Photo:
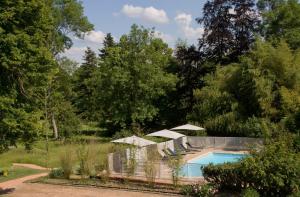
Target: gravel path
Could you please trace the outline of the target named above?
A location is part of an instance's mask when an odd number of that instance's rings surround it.
[[[8,191],[8,196],[13,197],[64,197],[68,196],[77,197],[93,197],[97,196],[102,197],[166,197],[171,195],[165,195],[149,193],[136,192],[119,190],[105,189],[96,188],[82,187],[63,186],[55,185],[44,184],[30,183],[24,183],[14,191]]]
[[[13,163],[13,166],[19,167],[23,167],[28,168],[39,170],[51,170],[34,164],[30,164],[18,163]]]
[[[34,179],[45,176],[49,175],[48,174],[46,171],[45,173],[41,173],[28,176],[27,176],[20,178],[4,182],[0,183],[0,192],[2,188],[2,190],[11,189],[15,189],[22,184],[23,184],[23,182]]]
[[[28,183],[23,182],[45,176],[49,173],[46,172],[45,173],[41,173],[20,178],[0,183],[0,195],[6,194],[11,197],[60,197],[60,196],[64,197],[68,196],[77,197],[92,197],[96,196],[105,197],[165,197],[171,195],[166,195],[149,193],[137,192],[120,190],[106,189],[95,188],[87,187],[79,187],[63,186],[46,184]],[[34,169],[45,170],[45,168],[36,165],[28,164],[14,164],[14,166],[19,166],[26,167]]]

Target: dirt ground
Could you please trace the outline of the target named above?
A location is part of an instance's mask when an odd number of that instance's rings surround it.
[[[75,197],[93,197],[97,196],[102,197],[165,197],[171,195],[165,195],[149,193],[145,193],[128,191],[108,189],[91,188],[85,187],[80,188],[78,187],[64,186],[52,185],[42,184],[32,183],[34,184],[28,183],[24,183],[13,189],[6,191],[7,196],[12,197],[66,197],[70,196]]]

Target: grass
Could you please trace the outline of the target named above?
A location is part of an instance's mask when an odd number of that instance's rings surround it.
[[[24,177],[30,175],[37,174],[45,171],[41,170],[39,170],[27,168],[21,167],[13,167],[8,170],[8,176],[4,177],[6,176],[0,176],[0,182],[3,182],[11,180],[18,178]]]
[[[39,141],[33,145],[33,149],[29,152],[25,151],[23,146],[21,144],[18,148],[14,148],[0,155],[0,168],[8,168],[14,163],[24,163],[35,164],[40,166],[53,168],[60,166],[60,156],[65,150],[69,148],[75,150],[76,150],[79,145],[77,144],[64,144],[59,141],[53,141],[49,142],[49,155],[47,156],[45,149],[45,141]],[[107,152],[112,152],[116,149],[113,144],[108,142],[95,142],[97,143],[92,143],[88,145],[97,150],[97,155],[100,159],[107,156]]]

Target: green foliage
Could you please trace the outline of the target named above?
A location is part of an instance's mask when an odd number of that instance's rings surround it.
[[[0,183],[3,182],[20,178],[27,176],[44,172],[45,171],[33,169],[29,168],[21,167],[12,166],[12,167],[0,169]]]
[[[135,147],[130,147],[129,150],[129,158],[125,158],[124,156],[123,161],[124,165],[125,163],[126,175],[129,177],[134,175],[137,168],[138,161],[136,160],[136,156],[137,148]]]
[[[158,112],[158,108],[153,105],[154,100],[165,94],[167,89],[174,87],[176,79],[174,75],[170,74],[165,71],[167,65],[171,58],[172,50],[160,39],[155,38],[149,30],[133,25],[128,35],[123,35],[117,45],[108,49],[105,59],[101,63],[94,77],[93,82],[96,86],[94,91],[95,105],[98,109],[100,117],[99,119],[104,125],[110,129],[108,125],[113,125],[114,129],[119,128],[130,127],[136,123],[143,123],[144,121],[153,119]]]
[[[266,145],[264,149],[258,152],[252,152],[251,156],[244,159],[239,163],[219,165],[209,165],[203,169],[203,173],[206,180],[220,189],[229,189],[237,191],[250,187],[254,189],[264,196],[284,196],[298,192],[300,184],[299,180],[300,176],[300,158],[298,154],[293,152],[287,144],[289,140],[285,141],[281,140],[282,141],[271,141],[270,144]]]
[[[156,149],[150,148],[152,149],[147,149],[147,160],[144,164],[144,170],[146,178],[149,184],[152,186],[154,185],[157,174],[157,173],[159,170],[160,161],[160,157]]]
[[[132,136],[132,131],[130,130],[123,129],[123,130],[114,134],[112,138],[114,139],[118,139],[126,137],[128,137]]]
[[[234,190],[238,190],[243,188],[242,181],[241,173],[238,169],[239,164],[231,164],[227,163],[227,164],[218,165],[214,165],[210,164],[206,166],[202,169],[205,180],[212,184],[217,188],[221,190],[225,189]]]
[[[262,13],[263,19],[263,32],[267,39],[271,40],[272,42],[277,43],[282,39],[285,39],[289,45],[293,49],[298,49],[300,45],[300,6],[299,1],[295,0],[277,1],[271,1],[261,0],[257,2]]]
[[[214,193],[214,191],[212,185],[208,184],[194,184],[192,185],[185,185],[181,187],[181,193],[186,196],[191,197],[212,197]]]
[[[175,188],[176,186],[177,188],[178,184],[181,174],[180,175],[182,168],[182,167],[184,163],[183,157],[180,151],[181,150],[176,149],[175,151],[175,155],[169,156],[168,156],[167,160],[167,164],[171,171],[172,181]]]
[[[22,139],[26,149],[30,150],[34,141],[39,137],[42,130],[48,130],[48,125],[45,121],[51,121],[55,136],[57,136],[56,122],[63,133],[70,133],[72,129],[69,125],[77,126],[70,101],[61,94],[68,94],[64,88],[71,84],[64,77],[58,65],[55,61],[55,57],[58,53],[71,46],[71,39],[66,35],[73,33],[79,37],[85,32],[91,30],[92,26],[83,14],[83,8],[78,0],[55,0],[39,1],[35,0],[23,1],[13,1],[5,0],[0,2],[0,57],[1,61],[0,66],[1,79],[0,84],[0,106],[1,110],[0,121],[0,152],[6,151],[9,145],[15,145],[18,139]],[[67,109],[63,112],[60,105],[66,105]],[[60,118],[61,122],[57,122],[56,116]]]
[[[299,108],[299,100],[300,96],[299,91],[300,77],[299,79],[300,65],[298,59],[300,53],[291,51],[285,42],[280,42],[276,48],[267,42],[257,41],[253,50],[247,55],[241,58],[240,63],[218,68],[215,73],[206,77],[205,82],[207,86],[199,90],[194,90],[195,102],[192,113],[188,117],[189,120],[203,124],[206,128],[208,134],[213,135],[263,137],[272,135],[278,128],[278,122],[282,121],[285,122],[286,128],[293,132],[297,131],[295,115]]]
[[[84,37],[84,33],[92,30],[93,26],[88,20],[86,16],[84,16],[84,9],[81,1],[77,0],[50,0],[53,4],[52,11],[52,15],[54,19],[54,26],[55,24],[52,52],[56,54],[70,48],[72,45],[72,39],[68,36],[72,33],[75,37],[82,38]]]
[[[63,174],[64,178],[69,179],[71,174],[72,174],[73,170],[74,162],[74,156],[75,152],[71,149],[70,148],[66,148],[64,152],[59,156],[60,158],[60,164],[62,171],[63,169]]]
[[[79,160],[79,167],[78,172],[82,177],[89,176],[91,171],[91,169],[89,165],[89,160],[90,154],[89,156],[89,151],[88,147],[84,144],[80,144],[77,149],[76,151],[78,162]]]
[[[0,169],[0,176],[2,176],[7,177],[8,175],[9,174],[7,169]]]
[[[300,151],[300,136],[299,135],[295,137],[293,141],[293,146],[295,150],[295,151],[299,153]]]
[[[242,197],[259,197],[260,196],[258,192],[255,190],[250,188],[246,188],[248,189],[243,190],[241,194]]]
[[[87,48],[86,52],[85,50],[84,63],[75,71],[73,81],[74,86],[73,89],[76,94],[74,96],[73,100],[76,107],[80,116],[85,119],[90,120],[95,116],[93,98],[93,91],[92,93],[93,84],[89,83],[97,67],[97,60],[95,52],[90,49],[92,48]]]
[[[61,168],[55,168],[51,170],[49,174],[49,178],[61,178],[65,177],[64,170]]]
[[[38,1],[34,0],[26,1],[9,1],[5,0],[0,3],[0,61],[0,71],[1,75],[0,86],[0,106],[1,110],[0,121],[0,130],[1,140],[0,151],[6,150],[8,145],[14,145],[17,139],[21,138],[24,142],[27,149],[31,149],[31,145],[41,131],[41,126],[40,117],[42,116],[41,109],[43,90],[48,81],[48,74],[52,72],[54,63],[52,55],[48,48],[53,31],[53,21],[51,17],[51,9],[46,1]]]

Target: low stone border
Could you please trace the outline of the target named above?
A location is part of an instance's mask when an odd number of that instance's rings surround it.
[[[27,181],[30,183],[38,183],[54,185],[66,186],[79,187],[88,187],[99,188],[110,189],[127,191],[138,192],[148,193],[159,194],[167,194],[171,196],[182,196],[179,192],[179,190],[175,190],[171,188],[169,190],[161,188],[162,189],[156,188],[144,188],[147,186],[142,184],[138,184],[136,188],[124,185],[123,185],[115,180],[110,180],[106,183],[99,181],[101,180],[84,180],[86,181],[90,181],[90,183],[82,183],[83,180],[77,180],[57,179],[51,179],[47,178],[43,177],[45,178],[34,179],[36,180]],[[116,186],[111,185],[107,184],[108,183],[116,184]],[[131,182],[127,182],[133,184],[133,185],[138,183]],[[137,187],[140,186],[142,185],[145,187],[141,187]],[[117,182],[112,182],[115,181]]]

